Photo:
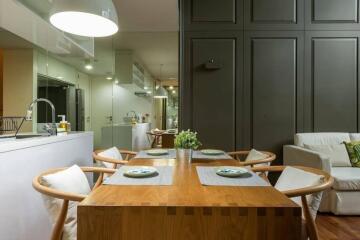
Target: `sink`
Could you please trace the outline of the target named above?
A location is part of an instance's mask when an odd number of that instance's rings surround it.
[[[51,135],[47,134],[20,134],[16,136],[16,139],[22,139],[31,138],[44,137],[48,137]]]

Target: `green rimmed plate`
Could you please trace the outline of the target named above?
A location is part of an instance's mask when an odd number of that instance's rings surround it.
[[[124,176],[128,177],[137,178],[143,178],[153,176],[156,174],[157,174],[157,169],[153,167],[141,166],[137,167],[133,167],[129,169],[125,172],[124,171]]]
[[[202,154],[206,155],[210,155],[214,156],[216,155],[220,155],[224,154],[224,151],[220,150],[212,149],[204,149],[200,151]]]
[[[159,156],[166,155],[170,152],[168,150],[164,149],[149,149],[151,150],[147,150],[146,152],[148,155],[155,156]]]
[[[224,166],[222,167],[216,168],[216,174],[223,177],[239,177],[245,174],[247,174],[249,173],[248,169],[242,167]]]

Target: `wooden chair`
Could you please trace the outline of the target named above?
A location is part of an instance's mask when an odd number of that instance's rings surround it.
[[[321,192],[329,188],[333,185],[334,179],[327,172],[317,169],[306,167],[300,167],[296,166],[295,168],[301,169],[301,170],[322,176],[323,176],[323,181],[316,185],[308,187],[293,189],[286,191],[281,192],[290,198],[301,197],[302,209],[305,222],[303,222],[304,229],[302,239],[318,240],[319,237],[316,225],[314,219],[311,215],[309,206],[306,197],[308,195]],[[262,167],[256,167],[252,168],[252,171],[257,172],[282,172],[287,166],[264,166]],[[263,173],[261,176],[268,181],[267,177]]]
[[[276,159],[276,155],[274,153],[265,151],[259,151],[262,153],[266,155],[267,155],[267,157],[263,159],[257,160],[252,160],[244,161],[245,157],[251,152],[248,150],[244,151],[240,151],[228,152],[228,156],[229,155],[235,159],[240,161],[240,164],[243,166],[247,166],[254,167],[255,165],[268,163],[269,164]]]
[[[65,192],[50,188],[41,184],[41,177],[61,171],[67,168],[58,168],[56,169],[51,169],[44,172],[37,176],[33,179],[32,186],[39,192],[45,195],[58,199],[63,200],[62,206],[58,217],[54,225],[51,236],[51,240],[60,240],[62,237],[63,229],[67,215],[69,205],[69,201],[81,202],[87,196],[75,193]],[[96,189],[103,181],[103,173],[112,174],[117,170],[112,169],[93,167],[81,167],[82,171],[86,173],[87,172],[98,173],[99,176],[92,190]]]
[[[126,150],[119,150],[120,154],[123,156],[123,160],[116,159],[104,157],[103,157],[98,154],[106,150],[102,149],[101,150],[97,150],[93,152],[93,158],[97,161],[101,162],[112,163],[113,165],[113,169],[115,169],[119,166],[117,165],[122,165],[127,164],[129,160],[130,160],[137,155],[137,152],[130,151]]]
[[[163,133],[161,136],[161,147],[164,148],[168,149],[170,148],[174,148],[174,146],[175,134],[173,133]]]

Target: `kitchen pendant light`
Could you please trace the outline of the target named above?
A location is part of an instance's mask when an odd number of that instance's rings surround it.
[[[154,98],[165,98],[169,97],[167,95],[167,91],[161,86],[155,91]]]
[[[53,6],[50,12],[50,23],[62,31],[81,36],[90,37],[104,37],[114,35],[118,30],[118,18],[116,10],[112,0],[54,0]]]
[[[161,81],[162,74],[162,70],[163,64],[161,64],[160,67],[160,72],[159,77],[160,85],[156,90],[153,96],[155,98],[166,98],[168,97],[167,92],[162,86]]]

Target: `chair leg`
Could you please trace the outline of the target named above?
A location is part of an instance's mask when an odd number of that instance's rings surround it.
[[[301,196],[302,205],[305,219],[306,221],[306,229],[308,236],[310,240],[318,240],[319,238],[316,225],[314,220],[312,216],[311,215],[308,204],[306,198],[306,196]]]
[[[69,202],[69,200],[64,200],[62,206],[60,213],[52,231],[51,240],[61,240],[62,236],[63,230],[64,225],[67,214]]]
[[[99,175],[99,176],[95,184],[94,185],[93,190],[100,186],[102,184],[103,180],[104,173],[102,171]]]

